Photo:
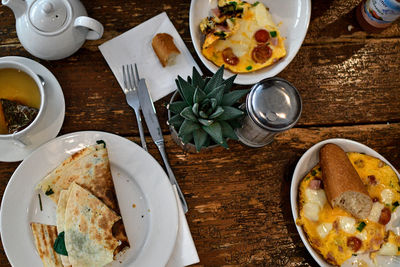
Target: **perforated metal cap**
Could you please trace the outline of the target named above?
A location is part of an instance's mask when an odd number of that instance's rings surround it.
[[[278,132],[284,131],[293,127],[300,117],[302,109],[302,103],[300,95],[297,89],[289,82],[283,79],[274,77],[263,80],[253,86],[247,98],[246,106],[250,117],[258,126],[269,131]]]

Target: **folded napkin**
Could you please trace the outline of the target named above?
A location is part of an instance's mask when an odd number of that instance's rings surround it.
[[[152,18],[124,33],[100,45],[99,48],[119,83],[123,88],[123,82],[122,65],[137,63],[140,77],[145,79],[153,101],[156,101],[161,98],[172,92],[176,89],[175,78],[179,75],[185,78],[192,73],[193,65],[202,74],[201,70],[191,55],[182,39],[165,12]],[[174,42],[181,53],[177,57],[174,65],[163,68],[152,48],[152,38],[158,33],[168,33],[174,38]]]
[[[176,187],[177,186],[173,185],[175,195],[178,205],[179,221],[179,225],[177,238],[174,249],[167,265],[167,267],[179,267],[191,265],[199,262],[199,259],[195,245],[191,235],[185,215],[183,211]]]

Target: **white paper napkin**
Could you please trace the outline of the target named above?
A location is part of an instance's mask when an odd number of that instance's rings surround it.
[[[195,245],[190,232],[186,218],[181,205],[177,190],[175,185],[173,185],[177,203],[178,203],[179,225],[177,239],[174,250],[168,263],[166,266],[169,267],[179,267],[191,265],[199,262],[199,259]]]
[[[179,75],[184,78],[191,74],[194,65],[201,74],[203,74],[191,55],[182,39],[165,12],[163,12],[126,32],[106,42],[99,46],[100,50],[118,81],[122,88],[123,84],[122,65],[136,63],[138,67],[140,78],[145,78],[153,101],[160,99],[176,89],[175,78]],[[152,38],[158,33],[167,33],[173,36],[175,44],[181,53],[177,57],[174,65],[163,68],[151,46]]]

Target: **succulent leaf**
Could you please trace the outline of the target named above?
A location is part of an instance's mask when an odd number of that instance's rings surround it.
[[[212,119],[214,119],[220,116],[224,111],[224,109],[222,107],[218,106],[216,110],[207,118]]]
[[[197,116],[199,116],[199,104],[198,103],[194,103],[192,109],[193,113]]]
[[[230,106],[222,106],[224,110],[224,112],[220,117],[219,115],[218,120],[229,120],[237,118],[243,115],[245,113],[241,110]]]
[[[188,134],[190,134],[195,130],[200,128],[200,125],[197,123],[191,121],[187,119],[185,119],[179,129],[179,133],[177,134],[181,137],[184,136]]]
[[[214,141],[218,144],[223,144],[224,140],[223,141],[222,129],[221,125],[217,122],[215,120],[215,122],[208,126],[202,126],[202,129],[209,134]]]
[[[200,112],[199,110],[199,116],[204,119],[207,119],[208,117],[208,116],[205,112],[201,110]]]
[[[217,107],[217,100],[215,98],[211,98],[210,100],[211,102],[211,106],[213,110]]]
[[[234,83],[234,81],[237,76],[237,74],[234,75],[224,81],[223,84],[225,84],[225,93],[229,92]]]
[[[208,98],[215,98],[217,100],[217,104],[221,104],[224,92],[224,89],[225,85],[221,85],[217,87],[209,93],[207,95]]]
[[[221,86],[221,85],[223,81],[223,77],[224,65],[222,65],[206,84],[204,90],[205,93],[208,94],[212,91],[214,90],[214,88]],[[225,85],[224,86],[225,88]]]
[[[214,121],[215,120],[211,120],[203,119],[199,118],[198,120],[202,125],[207,126],[211,125]]]
[[[174,128],[179,129],[179,128],[182,124],[184,120],[184,118],[179,115],[181,114],[177,114],[173,116],[172,116],[168,122],[170,126],[171,124]]]
[[[175,114],[179,114],[186,106],[187,108],[187,103],[183,101],[177,101],[172,103],[171,103],[167,105],[167,107],[171,112]]]
[[[187,104],[191,106],[193,105],[193,97],[195,90],[195,89],[192,85],[185,81],[182,77],[178,76],[178,83],[180,86],[180,92],[182,97]]]
[[[207,97],[203,90],[202,90],[198,87],[197,87],[194,93],[193,99],[193,103],[200,103],[202,101]]]
[[[234,140],[238,140],[238,138],[234,130],[231,125],[227,122],[225,121],[219,121],[220,125],[221,125],[223,137],[229,138]]]
[[[203,147],[207,139],[208,134],[202,129],[200,127],[200,129],[193,131],[193,137],[197,152],[198,151],[200,151],[201,147]]]
[[[190,134],[186,134],[181,136],[180,137],[183,143],[187,144],[192,142],[193,138],[193,134],[192,133],[188,133]]]
[[[193,67],[192,76],[192,83],[194,87],[197,87],[201,89],[204,89],[205,84],[205,80],[203,80],[200,74],[195,67]]]
[[[192,80],[192,79],[189,75],[187,78],[187,82],[192,85],[193,85]],[[194,85],[194,87],[195,87],[195,86]]]
[[[184,108],[180,114],[182,117],[188,120],[192,121],[196,123],[197,122],[197,118],[195,114],[193,112],[191,107],[189,106],[188,106]]]
[[[241,98],[249,92],[248,88],[244,90],[235,90],[225,94],[222,99],[221,105],[226,106],[231,106],[235,103]]]

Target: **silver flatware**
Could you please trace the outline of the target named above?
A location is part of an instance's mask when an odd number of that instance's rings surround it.
[[[164,139],[162,133],[161,128],[157,116],[155,108],[144,79],[140,79],[138,73],[137,66],[135,63],[135,75],[136,83],[138,86],[138,90],[139,100],[144,118],[151,136],[159,151],[161,155],[169,177],[171,184],[175,185],[177,189],[178,195],[180,199],[184,213],[188,212],[188,207],[186,201],[182,192],[177,182],[174,174],[169,164],[167,155],[165,151]]]
[[[134,78],[132,63],[128,65],[124,65],[122,66],[123,74],[123,79],[124,85],[123,92],[124,92],[126,96],[126,100],[129,106],[131,106],[134,110],[139,130],[142,147],[143,149],[147,151],[147,147],[145,139],[140,113],[140,106],[137,89],[137,85]]]

